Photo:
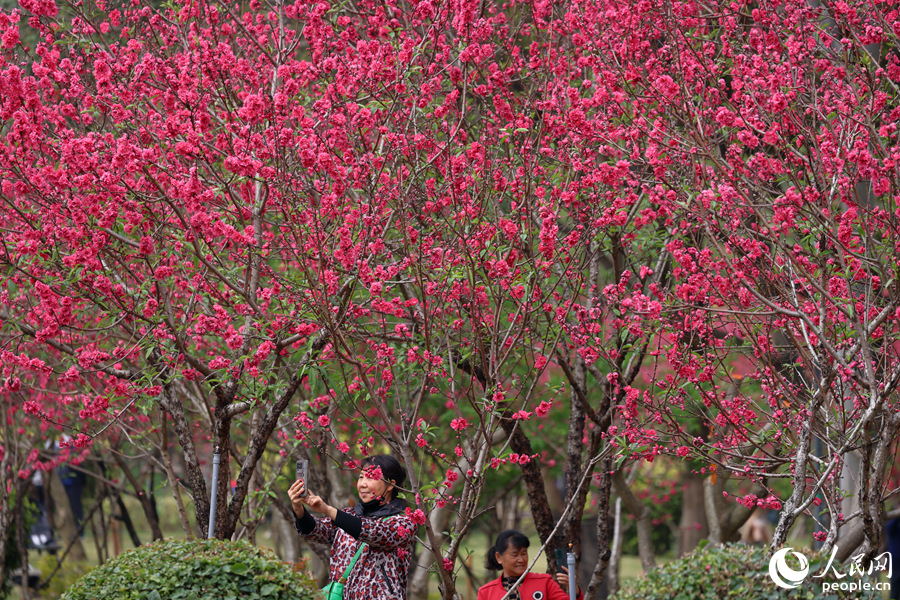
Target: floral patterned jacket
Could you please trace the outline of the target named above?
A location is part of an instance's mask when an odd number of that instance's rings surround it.
[[[299,533],[309,539],[317,542],[331,544],[330,581],[338,581],[343,574],[360,545],[367,543],[348,578],[344,590],[344,600],[407,600],[407,578],[411,563],[417,526],[404,514],[404,503],[397,498],[379,510],[364,516],[360,506],[342,509],[357,527],[349,527],[354,533],[359,526],[359,539],[334,523],[349,520],[340,514],[334,521],[326,517],[314,519],[307,510],[302,519],[297,519],[295,524]]]

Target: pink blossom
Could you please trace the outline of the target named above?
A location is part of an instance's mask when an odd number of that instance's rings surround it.
[[[670,75],[664,75],[657,78],[654,84],[654,86],[661,95],[668,99],[671,99],[678,94],[678,87]]]
[[[426,522],[426,518],[425,513],[421,509],[417,509],[413,510],[408,506],[405,510],[406,515],[415,525],[422,525]]]
[[[209,362],[209,368],[215,370],[224,368],[229,366],[232,362],[228,359],[220,356]]]
[[[7,49],[12,48],[18,44],[20,39],[19,34],[18,27],[15,23],[6,29],[0,37],[0,47]]]
[[[144,255],[151,255],[155,250],[155,246],[154,242],[152,238],[148,236],[145,236],[141,238],[139,246],[139,252]]]
[[[380,466],[374,464],[363,467],[362,472],[366,478],[378,481],[383,478],[383,474]]]
[[[457,418],[452,420],[450,425],[451,429],[457,431],[461,431],[465,429],[469,425],[468,421],[464,418]]]
[[[748,509],[754,509],[759,503],[757,496],[753,494],[748,494],[737,500]]]
[[[83,433],[78,433],[72,441],[72,445],[76,448],[83,449],[89,446],[93,442],[92,438]]]

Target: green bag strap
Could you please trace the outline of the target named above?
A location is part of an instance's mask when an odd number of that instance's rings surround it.
[[[346,582],[350,574],[362,552],[366,544],[362,543],[357,550],[355,554],[351,560],[348,566],[342,575],[339,581],[342,584]]]

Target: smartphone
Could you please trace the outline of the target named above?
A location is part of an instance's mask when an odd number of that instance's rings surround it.
[[[302,495],[305,498],[308,494],[308,490],[306,486],[308,483],[308,461],[301,459],[296,462],[296,479],[298,480],[302,479],[304,482],[304,491]]]
[[[567,558],[565,550],[558,547],[555,551],[555,559],[557,568],[567,568]]]

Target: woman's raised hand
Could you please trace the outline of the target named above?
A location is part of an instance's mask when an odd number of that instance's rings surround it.
[[[322,498],[316,495],[311,494],[304,499],[307,506],[315,512],[323,514],[329,517],[334,518],[336,514],[336,510],[332,509]]]
[[[303,497],[306,490],[304,479],[297,479],[288,490],[288,495],[291,501],[292,507],[295,514],[298,518],[302,518],[304,514],[304,500],[308,501],[310,499]]]
[[[569,584],[568,569],[565,567],[559,567],[564,572],[558,572],[555,577],[558,584],[562,587],[564,591],[568,592]]]
[[[302,518],[304,514],[305,509],[304,505],[314,512],[320,513],[333,519],[336,517],[337,510],[329,505],[320,497],[311,493],[305,496],[303,495],[306,491],[305,482],[301,479],[299,479],[289,488],[288,493],[294,512],[298,518]]]

